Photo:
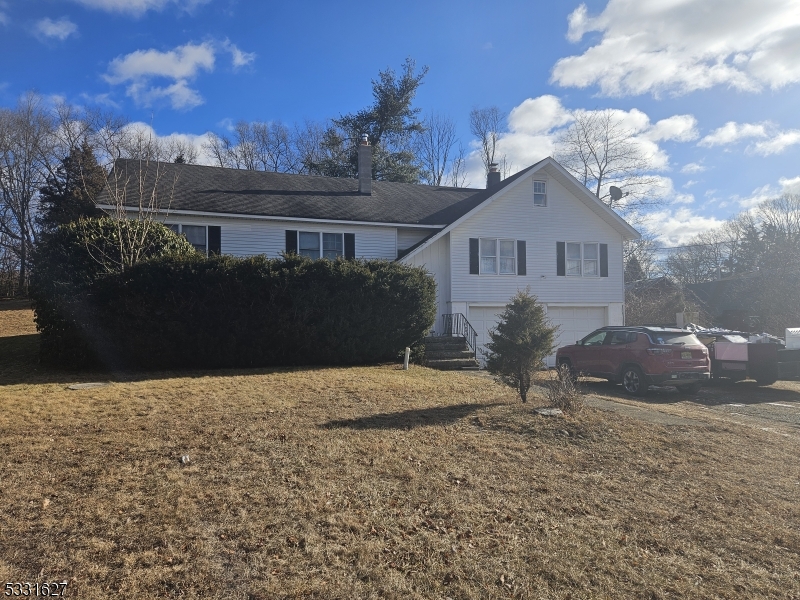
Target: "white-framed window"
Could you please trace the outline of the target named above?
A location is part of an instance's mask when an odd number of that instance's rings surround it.
[[[208,237],[207,226],[202,225],[166,224],[167,227],[176,233],[184,236],[197,251],[204,254],[208,254]]]
[[[566,275],[577,277],[600,277],[600,262],[599,243],[593,242],[589,243],[583,242],[566,242]]]
[[[547,207],[546,183],[545,181],[533,180],[533,188],[534,206]]]
[[[517,260],[516,257],[516,240],[510,239],[480,238],[480,273],[485,274],[516,275]]]
[[[314,259],[322,257],[331,260],[344,256],[344,235],[340,233],[314,232],[308,232],[300,231],[298,235],[298,254]]]
[[[583,272],[584,276],[596,277],[600,275],[599,266],[599,243],[583,243]]]

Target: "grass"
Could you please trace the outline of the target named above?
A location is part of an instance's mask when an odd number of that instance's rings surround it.
[[[380,367],[133,374],[72,374],[44,370],[35,365],[35,336],[26,307],[0,310],[0,471],[0,581],[70,581],[65,597],[94,598],[365,598],[800,598],[800,471],[798,438],[734,426],[660,427],[589,409],[564,419],[539,418],[510,392],[484,377],[414,368],[406,373],[393,365]],[[108,387],[70,391],[69,382],[111,379]]]

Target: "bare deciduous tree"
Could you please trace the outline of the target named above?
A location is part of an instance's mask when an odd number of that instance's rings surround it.
[[[149,242],[153,228],[167,215],[177,181],[177,176],[167,179],[165,167],[155,160],[136,159],[115,162],[111,168],[107,181],[106,190],[110,208],[105,209],[113,221],[115,233],[114,247],[104,241],[95,245],[88,245],[87,250],[94,259],[101,264],[113,269],[123,271],[141,261],[150,252]]]
[[[466,167],[467,149],[462,145],[460,143],[458,149],[451,161],[449,174],[447,178],[447,185],[454,187],[470,187],[470,182],[466,181],[467,174]]]
[[[664,201],[657,192],[659,178],[653,176],[653,158],[647,154],[635,138],[635,132],[625,127],[614,110],[607,109],[596,111],[575,111],[573,123],[561,134],[556,143],[556,160],[607,205],[619,210],[627,210],[660,204]],[[616,199],[611,196],[609,189],[612,185],[624,189],[624,198]]]
[[[500,133],[502,124],[505,119],[505,115],[495,106],[484,108],[474,108],[470,113],[470,128],[471,132],[478,140],[481,146],[480,153],[486,174],[488,174],[491,163],[497,163],[506,158],[497,155],[497,148],[500,137]]]
[[[36,201],[39,189],[46,183],[47,177],[54,173],[57,160],[54,153],[57,142],[55,118],[45,107],[41,97],[34,93],[29,93],[20,99],[15,109],[0,109],[0,243],[18,259],[20,288],[25,288],[31,252],[37,238],[36,215]]]
[[[453,147],[457,142],[456,127],[452,119],[442,114],[432,113],[425,118],[422,123],[424,130],[417,135],[415,142],[415,149],[417,158],[421,164],[421,180],[428,185],[439,186],[443,184],[447,170],[451,162],[451,154]]]

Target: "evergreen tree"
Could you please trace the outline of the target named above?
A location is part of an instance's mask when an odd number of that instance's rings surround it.
[[[76,221],[81,217],[97,217],[103,214],[95,205],[95,198],[105,185],[106,177],[105,173],[98,163],[91,146],[85,141],[80,148],[76,148],[62,160],[54,175],[48,178],[45,186],[40,189],[40,213],[37,221],[44,232],[52,232],[60,225]]]
[[[626,263],[624,273],[624,279],[625,283],[628,283],[641,280],[646,278],[646,276],[637,257],[633,255]]]
[[[518,292],[506,306],[494,331],[490,331],[491,342],[485,344],[489,351],[486,364],[487,370],[497,377],[499,381],[513,388],[518,392],[523,403],[527,402],[527,394],[531,384],[534,372],[543,366],[545,357],[552,353],[555,347],[555,337],[559,326],[552,326],[548,320],[543,306],[527,290]]]
[[[344,115],[332,121],[332,126],[326,130],[321,143],[321,160],[311,166],[310,170],[321,175],[336,177],[357,177],[358,149],[362,134],[366,134],[373,149],[372,179],[416,183],[420,180],[420,170],[412,145],[414,135],[423,130],[423,126],[418,117],[420,109],[412,106],[416,92],[428,70],[425,66],[417,73],[414,59],[406,58],[400,77],[390,68],[380,72],[378,80],[372,81],[374,102],[371,106],[355,113]]]

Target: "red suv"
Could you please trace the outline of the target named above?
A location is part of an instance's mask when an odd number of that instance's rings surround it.
[[[707,349],[694,334],[680,329],[656,327],[605,327],[590,334],[575,344],[559,348],[557,352],[557,364],[567,366],[573,374],[583,374],[622,383],[624,390],[631,395],[644,395],[650,385],[670,385],[687,394],[696,393],[705,381],[710,380],[710,361]]]

